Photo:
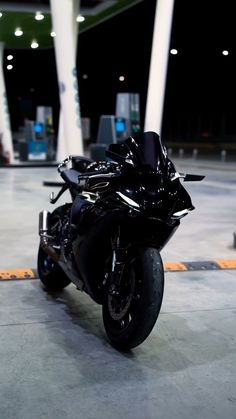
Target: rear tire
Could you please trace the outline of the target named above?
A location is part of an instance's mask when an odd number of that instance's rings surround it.
[[[66,275],[60,266],[47,254],[45,252],[41,247],[39,247],[38,256],[38,271],[39,277],[41,281],[45,288],[49,291],[60,291],[70,284],[71,282]]]
[[[60,291],[71,283],[67,276],[60,266],[39,246],[38,254],[37,267],[38,273],[41,281],[45,288],[49,291]],[[55,231],[57,227],[57,224],[63,212],[63,207],[59,207],[51,214],[50,221],[50,230]]]
[[[103,307],[103,320],[105,329],[108,337],[114,347],[123,350],[131,349],[141,344],[150,334],[157,320],[160,311],[163,298],[164,288],[164,271],[161,256],[156,248],[138,248],[133,255],[128,258],[123,271],[121,279],[121,291],[119,296],[107,294]]]

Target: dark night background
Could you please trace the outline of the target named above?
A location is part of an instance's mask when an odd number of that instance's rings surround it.
[[[162,135],[164,139],[178,141],[196,140],[201,141],[236,140],[235,104],[236,100],[236,54],[234,26],[233,0],[221,2],[210,0],[176,0],[175,4],[170,48],[178,48],[178,55],[170,55],[169,60]],[[82,117],[90,117],[92,125],[92,136],[96,138],[99,116],[103,114],[115,114],[116,92],[139,92],[141,102],[141,124],[144,122],[146,98],[156,0],[146,0],[103,23],[79,35],[77,62]],[[58,89],[54,50],[6,50],[4,54],[14,53],[14,69],[5,73],[12,129],[16,131],[21,124],[25,115],[34,118],[36,105],[53,105],[55,130],[56,129],[59,107]],[[122,74],[126,77],[125,82],[119,82],[117,77]],[[229,50],[229,55],[224,57],[221,53],[223,49]],[[87,79],[81,78],[84,73],[88,75]],[[22,113],[23,106],[25,114]]]

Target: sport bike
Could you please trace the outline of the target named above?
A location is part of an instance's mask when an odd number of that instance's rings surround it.
[[[44,210],[39,213],[39,231],[40,241],[38,255],[38,273],[41,281],[48,291],[60,291],[72,282],[77,289],[86,293],[98,304],[102,305],[103,324],[108,338],[112,345],[123,351],[140,345],[150,334],[157,320],[162,304],[164,288],[164,270],[160,252],[179,226],[181,219],[194,209],[189,195],[179,180],[187,181],[202,180],[204,176],[184,174],[177,171],[157,133],[149,131],[108,146],[104,161],[93,161],[85,157],[69,156],[57,167],[62,179],[61,188],[56,197],[51,192],[50,203],[55,204],[64,192],[68,190],[72,201],[59,206],[52,212]]]

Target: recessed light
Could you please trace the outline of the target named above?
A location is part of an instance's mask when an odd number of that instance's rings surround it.
[[[38,48],[39,46],[38,42],[35,40],[33,40],[31,44],[31,48],[34,49]]]
[[[229,51],[227,50],[223,50],[222,53],[222,55],[226,56],[229,55]]]
[[[57,34],[53,31],[51,31],[50,35],[51,37],[55,37],[56,35]]]
[[[170,52],[170,54],[175,55],[179,54],[178,53],[178,50],[176,49],[171,49]]]
[[[13,65],[9,64],[8,66],[7,64],[7,70],[12,70],[13,69]]]
[[[8,62],[9,61],[13,59],[13,55],[8,55],[7,58]]]
[[[122,75],[120,76],[119,77],[119,81],[123,81],[121,82],[125,81],[125,77]]]
[[[36,20],[40,21],[44,19],[44,15],[39,11],[37,11],[35,15],[35,20]]]
[[[21,28],[19,26],[17,29],[16,27],[15,33],[14,31],[15,36],[19,37],[23,35],[23,32]]]
[[[81,15],[78,15],[76,19],[76,21],[81,23],[82,22],[85,20],[85,17]]]

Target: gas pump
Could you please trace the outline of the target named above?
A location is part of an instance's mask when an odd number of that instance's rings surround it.
[[[138,93],[117,93],[116,100],[115,125],[116,127],[117,141],[121,140],[130,136],[135,135],[139,133],[141,129],[140,122],[140,98]]]
[[[24,127],[24,139],[20,142],[19,147],[20,161],[40,161],[53,160],[55,154],[54,145],[54,133],[52,119],[52,107],[38,106],[36,112],[36,120],[26,120]]]

